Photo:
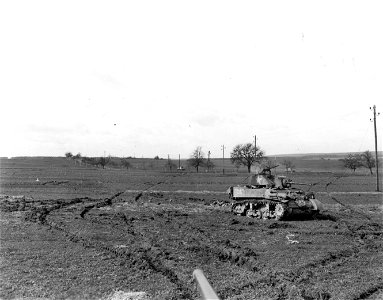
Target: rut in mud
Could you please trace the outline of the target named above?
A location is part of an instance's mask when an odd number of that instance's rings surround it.
[[[118,192],[112,196],[104,199],[92,199],[87,197],[65,200],[61,199],[44,201],[43,204],[29,200],[30,205],[26,207],[24,204],[26,202],[25,197],[5,197],[1,203],[1,209],[4,211],[18,211],[22,205],[22,211],[26,211],[25,219],[28,221],[37,222],[42,225],[47,226],[61,232],[72,242],[81,244],[85,248],[93,248],[103,252],[107,252],[127,260],[129,264],[135,265],[139,264],[139,268],[150,269],[160,274],[166,278],[176,286],[171,299],[191,299],[194,297],[190,287],[179,279],[173,270],[165,266],[162,262],[167,257],[162,249],[152,245],[151,241],[140,232],[135,230],[130,227],[129,233],[137,238],[140,237],[146,243],[145,247],[136,248],[132,251],[128,251],[114,247],[104,243],[83,237],[77,233],[72,232],[66,227],[52,220],[48,219],[48,215],[54,211],[63,210],[68,207],[77,205],[86,204],[81,210],[80,217],[85,220],[87,214],[94,208],[101,208],[112,205],[113,200],[120,196],[125,192]],[[124,222],[127,222],[126,216],[122,214]],[[102,224],[106,226],[111,224]],[[89,202],[94,203],[89,205]]]

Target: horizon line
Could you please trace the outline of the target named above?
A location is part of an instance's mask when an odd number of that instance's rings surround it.
[[[301,153],[295,153],[277,154],[273,154],[263,156],[265,157],[286,157],[293,156],[300,157],[298,156],[321,155],[342,155],[347,154],[362,153],[366,151],[375,152],[375,150],[367,150],[363,151],[341,152],[323,152]],[[19,155],[17,156],[0,156],[0,159],[4,159],[25,158],[66,158],[65,155],[61,156],[53,155]],[[112,158],[120,158],[143,159],[154,159],[154,157],[146,157],[124,156],[115,156],[111,155]],[[377,151],[380,156],[383,155],[382,149]],[[212,159],[222,159],[222,157],[209,157]],[[85,155],[81,157],[101,157],[99,156],[89,156]],[[164,157],[159,157],[159,159],[164,160],[168,158]],[[187,158],[181,157],[180,159],[189,159],[189,157]],[[231,158],[228,155],[225,159]],[[178,159],[178,158],[170,158],[171,159]]]

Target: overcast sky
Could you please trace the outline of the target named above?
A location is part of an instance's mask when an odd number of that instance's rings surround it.
[[[110,154],[116,156],[159,157],[188,157],[196,146],[201,146],[205,153],[210,150],[213,157],[222,157],[221,145],[225,144],[227,156],[235,144],[252,142],[257,134],[257,143],[268,154],[365,151],[374,149],[372,114],[369,107],[375,104],[383,113],[383,22],[381,1],[110,1],[16,1],[0,1],[0,59],[1,139],[0,156],[41,155],[63,156],[66,151],[91,156]],[[379,116],[380,149],[383,118]]]

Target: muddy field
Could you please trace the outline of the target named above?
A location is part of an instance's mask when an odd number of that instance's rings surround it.
[[[106,169],[78,166],[63,158],[1,160],[1,237],[0,298],[5,299],[21,298],[74,299],[115,299],[127,292],[144,292],[129,299],[198,299],[198,294],[191,275],[195,268],[202,269],[219,296],[226,299],[383,299],[383,203],[382,194],[374,192],[375,177],[366,176],[343,176],[326,172],[295,173],[292,177],[297,181],[317,184],[309,187],[325,205],[325,211],[314,219],[285,221],[257,220],[231,215],[227,197],[224,193],[228,186],[246,182],[247,173],[216,174],[170,173]]]

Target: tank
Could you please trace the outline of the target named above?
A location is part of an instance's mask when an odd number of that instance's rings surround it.
[[[248,185],[242,186],[231,186],[227,191],[232,202],[231,210],[234,214],[259,219],[268,219],[283,220],[291,218],[313,216],[323,209],[321,202],[316,199],[313,192],[307,193],[300,189],[293,187],[293,185],[303,185],[303,183],[297,183],[283,176],[275,176],[271,174],[271,168],[265,168],[259,173],[250,176]]]

